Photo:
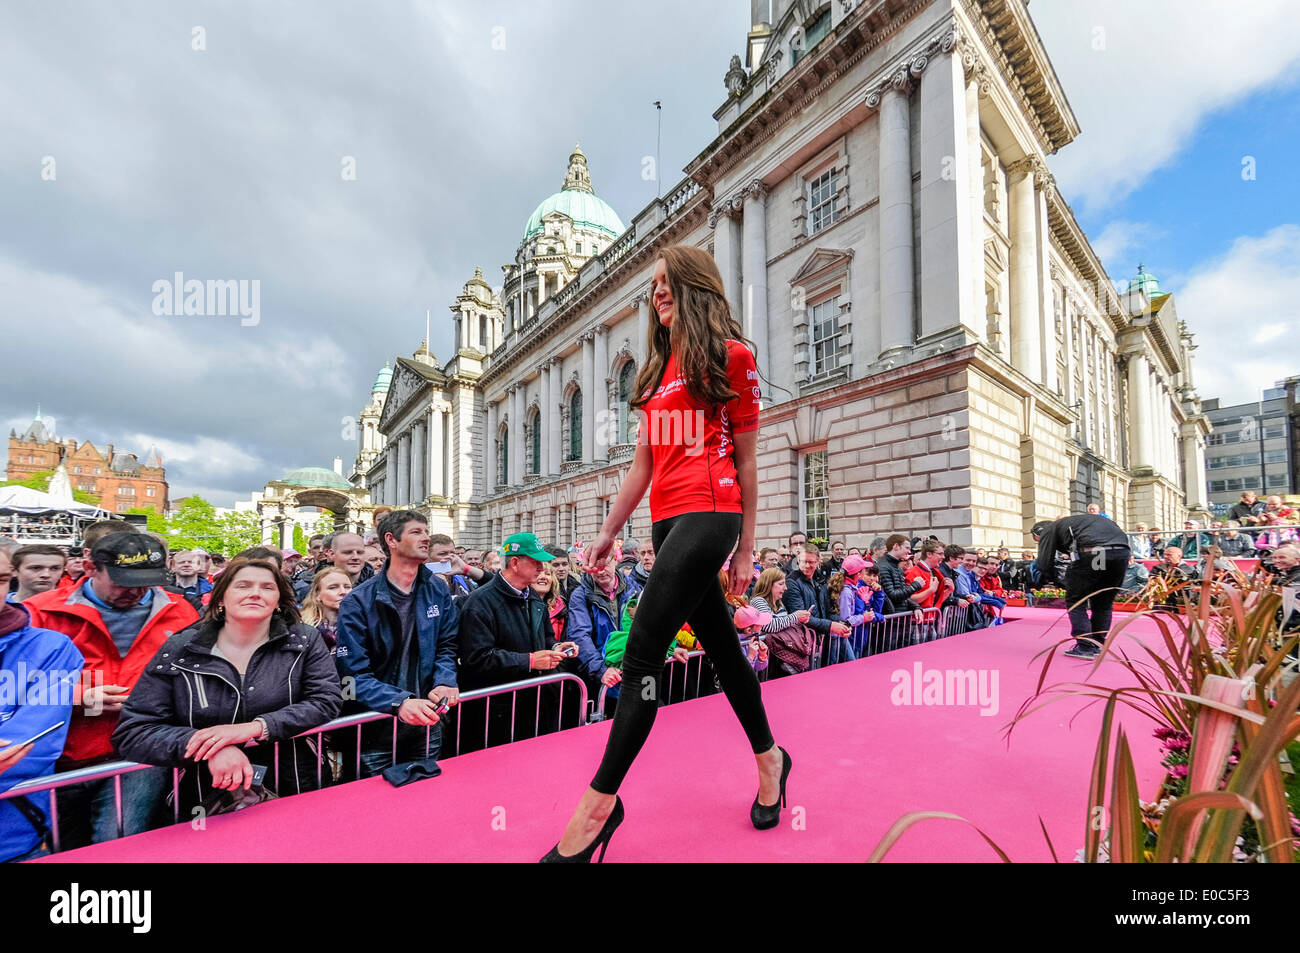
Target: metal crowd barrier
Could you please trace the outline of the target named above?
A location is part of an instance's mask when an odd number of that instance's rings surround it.
[[[667,678],[667,690],[661,693],[660,707],[674,703],[674,687],[676,667],[680,666],[684,668],[681,679],[682,695],[676,702],[699,697],[704,665],[703,660],[706,654],[703,650],[697,649],[689,652],[687,658],[684,662],[674,658],[667,661],[660,679],[660,685]],[[602,684],[594,710],[590,718],[592,722],[601,721],[608,717],[605,710],[608,692],[610,687]],[[692,662],[696,662],[695,669],[695,685],[694,694],[688,694]]]
[[[0,800],[49,791],[51,796],[49,818],[52,852],[59,853],[58,791],[72,785],[112,778],[114,783],[114,803],[117,837],[124,836],[121,776],[157,766],[127,761],[116,761],[32,779],[21,783],[0,794]],[[563,700],[565,683],[574,681],[578,693],[579,711],[585,715],[588,705],[587,689],[582,679],[570,673],[553,673],[535,678],[461,693],[457,704],[440,722],[445,728],[450,719],[457,727],[454,751],[439,756],[453,757],[460,752],[460,722],[455,715],[466,702],[484,701],[485,710],[484,748],[489,746],[487,729],[490,724],[491,698],[511,694],[510,742],[515,740],[518,692],[538,688],[533,722],[534,734],[541,730],[540,715],[541,687],[550,684],[560,684],[560,702],[555,730],[563,730]],[[316,770],[317,787],[321,786],[323,774],[323,746],[320,742],[320,735],[355,727],[357,732],[355,770],[358,778],[361,772],[362,728],[365,724],[387,720],[392,723],[392,763],[396,763],[398,720],[395,716],[374,712],[363,712],[338,718],[297,735],[294,740],[315,738]],[[180,783],[182,768],[172,767],[173,823],[180,822]],[[279,789],[280,746],[290,742],[274,742],[272,754],[273,787]],[[425,757],[429,756],[432,726],[425,726]],[[575,727],[586,721],[581,715]]]

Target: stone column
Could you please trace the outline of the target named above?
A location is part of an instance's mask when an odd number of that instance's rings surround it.
[[[1056,392],[1058,384],[1057,354],[1058,348],[1052,304],[1052,287],[1050,277],[1050,250],[1047,198],[1049,190],[1054,184],[1054,179],[1044,165],[1036,168],[1034,177],[1036,188],[1035,197],[1037,217],[1037,234],[1043,238],[1038,244],[1038,263],[1040,304],[1039,308],[1041,335],[1042,382],[1049,392]],[[1099,377],[1098,388],[1101,382]]]
[[[1193,422],[1186,425],[1191,431],[1183,436],[1186,464],[1185,476],[1186,504],[1188,508],[1205,509],[1208,502],[1205,459],[1205,447],[1198,429]]]
[[[759,386],[767,398],[771,373],[769,364],[766,223],[765,205],[767,190],[760,180],[755,179],[745,188],[743,226],[743,329],[747,337],[754,342],[756,350],[756,365],[760,376]]]
[[[595,370],[595,332],[588,332],[582,336],[583,347],[582,352],[582,372],[581,379],[583,412],[582,429],[582,463],[591,463],[594,459],[593,451],[594,435],[594,417],[596,406],[596,393],[598,387]],[[603,388],[603,379],[598,385]]]
[[[411,453],[410,457],[411,477],[411,502],[418,504],[423,502],[427,494],[426,470],[427,460],[425,449],[425,425],[426,415],[411,426]]]
[[[487,402],[486,406],[487,424],[487,433],[485,441],[485,453],[486,461],[484,483],[484,492],[488,495],[493,495],[497,484],[498,436],[498,408],[496,402]]]
[[[966,326],[974,335],[980,332],[970,300],[972,289],[971,271],[983,262],[972,246],[972,213],[966,84],[961,59],[950,52],[940,52],[932,61],[920,56],[911,65],[912,75],[920,74],[919,185],[917,197],[920,204],[921,338],[931,338],[955,326]]]
[[[548,370],[550,381],[550,404],[548,409],[547,424],[550,436],[549,449],[549,474],[558,475],[561,470],[562,441],[561,424],[562,418],[561,405],[563,401],[561,370],[561,362],[559,358],[555,358],[549,363]]]
[[[538,270],[537,275],[538,284],[537,287],[537,307],[539,311],[546,299],[546,275]]]
[[[1034,383],[1041,383],[1043,378],[1039,307],[1040,309],[1037,240],[1037,211],[1033,170],[1038,158],[1028,156],[1009,165],[1009,205],[1011,238],[1010,285],[1011,363]]]
[[[438,407],[430,410],[427,420],[429,453],[428,457],[429,479],[429,487],[428,492],[430,496],[446,496],[446,490],[444,478],[443,421],[443,412]]]
[[[1130,356],[1128,367],[1129,390],[1128,417],[1130,428],[1130,450],[1129,469],[1134,470],[1144,467],[1155,467],[1152,442],[1152,398],[1149,365],[1144,354],[1136,353]]]
[[[651,308],[648,294],[643,293],[634,298],[637,309],[637,329],[638,337],[635,352],[638,356],[638,371],[647,359],[647,345],[649,333]]]
[[[1062,299],[1064,339],[1061,343],[1066,355],[1066,378],[1063,389],[1067,403],[1073,404],[1078,398],[1074,390],[1075,353],[1073,344],[1074,338],[1073,332],[1074,313],[1068,293]]]
[[[880,326],[881,330],[880,359],[885,359],[893,352],[909,346],[914,339],[913,260],[913,223],[908,92],[910,85],[907,71],[900,68],[883,91],[878,91],[867,97],[867,106],[879,105]]]
[[[594,459],[605,462],[608,458],[608,449],[611,442],[609,420],[610,415],[608,395],[609,368],[608,353],[608,328],[598,324],[595,330],[593,354],[595,372],[594,387],[595,415],[593,421],[593,434],[594,438],[593,453]]]
[[[551,475],[550,462],[551,430],[550,421],[553,414],[551,392],[551,378],[548,365],[544,363],[538,368],[540,393],[539,400],[539,413],[537,425],[540,429],[540,449],[539,472],[543,475]]]
[[[971,287],[972,318],[979,337],[985,338],[987,334],[987,318],[985,306],[985,281],[983,248],[985,236],[984,211],[984,180],[981,127],[979,111],[980,82],[974,70],[965,84],[965,109],[967,144],[967,158],[969,166],[969,189],[972,260]]]
[[[409,431],[404,431],[398,439],[397,456],[397,483],[398,505],[404,508],[410,501],[410,440]]]
[[[740,228],[735,215],[738,210],[733,199],[723,199],[711,212],[709,218],[710,227],[714,229],[714,257],[721,273],[725,295],[734,315],[739,315],[741,295],[740,283],[741,271],[741,257]]]
[[[511,485],[522,485],[524,471],[524,386],[521,382],[512,388],[512,394],[509,461],[511,473],[510,481]]]

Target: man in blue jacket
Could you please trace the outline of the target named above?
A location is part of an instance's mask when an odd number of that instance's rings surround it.
[[[355,700],[362,708],[395,716],[398,720],[397,764],[439,755],[442,729],[436,709],[441,698],[454,706],[459,699],[456,665],[459,618],[446,583],[423,564],[428,561],[430,536],[426,518],[415,510],[399,510],[386,515],[378,527],[378,539],[389,560],[385,570],[362,583],[345,597],[339,609],[336,659],[346,700]],[[361,759],[365,776],[375,775],[392,763],[392,731],[388,722],[363,731]]]
[[[49,774],[62,753],[73,706],[74,691],[85,661],[68,636],[51,630],[31,626],[28,611],[17,603],[0,602],[0,670],[13,679],[8,690],[0,691],[0,787],[0,795],[21,782]],[[28,859],[46,854],[50,794],[42,792],[18,798],[0,798],[0,861]],[[61,726],[27,747],[23,743],[60,722]]]

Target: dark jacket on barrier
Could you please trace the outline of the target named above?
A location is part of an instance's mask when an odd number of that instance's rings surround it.
[[[414,688],[400,684],[402,634],[400,616],[393,603],[387,573],[378,573],[351,591],[341,602],[338,617],[338,643],[335,654],[340,676],[355,679],[355,699],[366,709],[393,715],[402,702],[413,696],[426,697],[436,686],[457,687],[458,613],[445,582],[423,565],[418,570],[412,590],[410,612],[418,645],[419,667],[412,680]]]
[[[616,587],[613,601],[608,597],[590,574],[584,574],[581,584],[574,594],[568,610],[567,638],[578,645],[577,672],[589,680],[599,679],[608,667],[604,660],[604,647],[610,633],[619,629],[623,613],[629,600],[642,591],[626,577],[616,574]]]
[[[221,624],[211,620],[195,624],[168,639],[148,664],[128,699],[111,740],[124,759],[162,766],[186,766],[187,800],[196,804],[213,791],[208,767],[184,760],[185,747],[196,730],[218,725],[248,722],[259,716],[267,722],[268,741],[243,748],[251,763],[271,765],[274,741],[286,741],[337,716],[343,704],[339,677],[329,650],[316,629],[303,623],[289,627],[277,616],[272,618],[268,641],[255,650],[242,677],[231,663],[213,652]],[[283,795],[314,788],[316,771],[315,742],[304,739],[281,748],[278,786],[275,772],[268,771],[263,784]]]
[[[825,588],[817,585],[811,581],[800,571],[787,575],[787,588],[782,600],[785,611],[791,614],[805,608],[810,611],[811,615],[806,625],[821,634],[829,634],[831,622],[837,619],[837,610],[828,609]]]
[[[524,596],[518,595],[498,573],[466,597],[461,604],[458,642],[461,661],[460,679],[464,690],[493,686],[530,678],[528,653],[553,648],[557,643],[544,600],[530,591]]]
[[[882,589],[885,595],[887,613],[900,613],[916,608],[917,604],[908,597],[922,589],[920,583],[907,581],[897,559],[886,552],[879,561],[879,575]]]

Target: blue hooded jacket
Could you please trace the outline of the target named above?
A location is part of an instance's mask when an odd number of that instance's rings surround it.
[[[68,637],[61,633],[31,626],[28,612],[20,603],[0,603],[0,736],[16,745],[61,721],[65,725],[41,738],[27,755],[0,775],[0,792],[6,792],[21,782],[48,775],[62,753],[71,716],[73,695],[84,664],[83,657]],[[41,842],[35,828],[8,798],[0,801],[0,862],[31,852]],[[45,792],[27,795],[29,802],[44,814],[48,826],[49,794]],[[54,682],[57,694],[48,691]]]
[[[340,604],[337,626],[338,642],[335,657],[340,677],[353,680],[356,700],[367,709],[391,715],[413,693],[396,685],[399,670],[400,618],[394,606],[386,572],[376,574],[352,590]],[[436,686],[457,687],[458,612],[446,583],[422,564],[413,583],[411,609],[418,641],[420,663],[418,677],[419,696],[424,698]]]

